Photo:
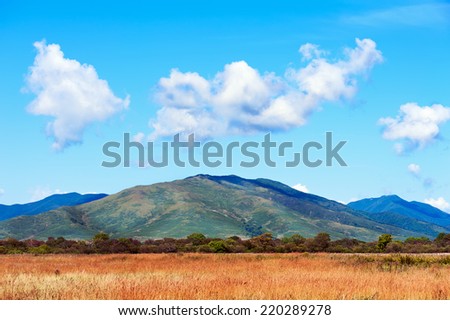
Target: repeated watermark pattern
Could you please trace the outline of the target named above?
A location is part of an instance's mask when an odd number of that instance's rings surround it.
[[[347,141],[340,141],[333,146],[333,132],[326,132],[324,143],[313,141],[305,142],[298,150],[292,141],[277,142],[271,140],[271,134],[267,133],[261,141],[233,141],[225,144],[214,141],[207,141],[203,143],[195,140],[195,134],[190,134],[185,141],[180,141],[180,134],[174,135],[172,141],[163,141],[158,143],[150,141],[145,144],[130,139],[130,133],[124,133],[122,142],[112,141],[106,142],[102,149],[103,153],[108,159],[102,162],[102,166],[107,168],[124,167],[130,167],[132,150],[138,154],[138,167],[148,167],[161,168],[173,165],[180,167],[198,167],[203,166],[214,168],[221,166],[231,167],[235,165],[246,168],[258,167],[262,162],[269,167],[276,167],[280,165],[290,168],[302,165],[310,168],[314,168],[324,165],[330,167],[336,163],[340,166],[347,167],[346,163],[339,153]]]

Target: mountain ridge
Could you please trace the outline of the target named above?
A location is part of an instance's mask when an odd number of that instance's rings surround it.
[[[235,175],[219,176],[201,174],[182,179],[132,187],[90,203],[63,207],[32,216],[22,216],[0,222],[0,237],[13,237],[21,239],[34,238],[39,239],[61,236],[74,239],[89,239],[98,232],[105,232],[114,237],[132,237],[140,239],[173,237],[182,238],[194,232],[200,232],[210,237],[227,237],[232,236],[251,237],[267,231],[278,237],[299,233],[309,238],[320,232],[327,232],[334,238],[354,238],[370,241],[375,240],[381,233],[388,233],[400,238],[425,236],[433,237],[447,229],[433,224],[421,221],[414,221],[413,228],[401,223],[388,224],[377,214],[354,209],[341,203],[318,196],[296,190],[280,182],[263,178],[253,179],[246,179]]]
[[[24,215],[35,215],[64,206],[72,206],[82,204],[101,199],[108,195],[102,193],[96,194],[80,194],[76,192],[69,192],[71,193],[59,194],[54,194],[40,200],[28,203],[8,205],[0,204],[0,221],[1,221]]]
[[[450,214],[444,212],[428,204],[415,201],[407,201],[396,195],[389,195],[376,198],[368,198],[348,203],[347,205],[353,209],[367,212],[372,214],[372,216],[383,214],[388,222],[390,214],[394,219],[395,214],[397,219],[401,217],[405,219],[413,219],[433,224],[450,230]]]

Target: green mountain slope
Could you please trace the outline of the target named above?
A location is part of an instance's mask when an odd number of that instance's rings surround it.
[[[50,236],[82,239],[90,238],[99,231],[104,231],[114,237],[156,238],[169,237],[184,237],[194,232],[200,232],[211,237],[225,237],[233,235],[248,237],[265,232],[271,232],[277,237],[297,233],[309,237],[321,232],[327,232],[334,238],[352,237],[364,240],[375,240],[381,233],[389,233],[399,237],[420,236],[425,234],[380,223],[370,219],[362,212],[356,211],[342,204],[317,196],[300,192],[278,182],[265,179],[248,180],[235,176],[219,176],[200,175],[181,180],[144,186],[138,186],[128,189],[94,202],[72,207],[64,207],[31,217],[20,217],[0,222],[0,239],[9,236],[21,239],[33,237],[44,239]]]

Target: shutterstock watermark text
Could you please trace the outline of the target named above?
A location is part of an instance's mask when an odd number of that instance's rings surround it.
[[[137,167],[148,167],[161,168],[173,165],[180,167],[197,167],[204,166],[212,168],[223,166],[229,167],[238,166],[246,168],[253,168],[263,164],[269,167],[283,166],[288,167],[297,167],[303,165],[310,168],[315,168],[324,165],[328,167],[336,164],[343,167],[348,166],[339,153],[348,141],[340,141],[333,144],[333,132],[326,132],[324,141],[309,141],[300,146],[295,146],[293,141],[276,142],[272,140],[271,134],[267,133],[260,141],[233,141],[225,144],[214,141],[201,142],[196,140],[194,134],[190,134],[183,142],[178,134],[174,135],[172,141],[164,141],[157,143],[150,141],[145,144],[130,139],[130,133],[124,133],[122,142],[110,141],[104,144],[102,150],[107,159],[101,165],[107,168],[122,167],[131,167],[131,154],[137,154]]]

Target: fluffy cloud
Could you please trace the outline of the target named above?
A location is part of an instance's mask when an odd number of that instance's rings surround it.
[[[436,199],[431,198],[425,199],[424,202],[433,206],[441,210],[449,213],[450,211],[450,204],[442,197],[440,197]]]
[[[439,104],[435,104],[431,106],[426,106],[422,107],[415,103],[408,103],[401,106],[399,114],[396,118],[387,117],[379,119],[378,123],[384,127],[383,134],[383,138],[389,140],[400,140],[401,142],[395,144],[395,150],[400,154],[406,151],[418,148],[423,148],[433,142],[439,135],[441,125],[450,120],[450,109]]]
[[[311,60],[311,59],[320,57],[326,53],[322,50],[320,50],[318,45],[313,44],[309,43],[306,43],[299,48],[299,53],[303,56],[303,60]]]
[[[5,192],[6,191],[2,188],[0,188],[0,196],[2,196]]]
[[[307,187],[305,185],[301,184],[295,184],[297,185],[292,186],[292,188],[305,193],[309,193],[309,191]]]
[[[409,164],[407,168],[409,173],[410,172],[413,175],[417,177],[418,175],[419,177],[420,171],[421,169],[419,165],[412,163],[410,164]]]
[[[345,58],[333,62],[322,57],[326,54],[315,45],[306,43],[299,50],[307,64],[303,69],[288,69],[283,77],[270,73],[262,74],[244,61],[233,62],[225,65],[224,69],[209,80],[194,72],[183,73],[176,69],[172,70],[169,77],[160,79],[155,96],[157,102],[161,105],[156,118],[150,121],[150,125],[153,129],[150,139],[182,133],[195,133],[196,137],[205,138],[221,135],[248,134],[270,130],[285,130],[304,125],[311,113],[318,109],[322,102],[353,98],[357,89],[357,78],[367,74],[375,64],[382,62],[382,53],[376,49],[376,43],[370,39],[356,40],[356,48],[345,50]]]
[[[28,105],[27,109],[31,114],[49,116],[54,119],[47,124],[47,134],[54,138],[53,149],[60,150],[72,144],[81,142],[84,130],[91,123],[105,120],[118,112],[127,108],[129,104],[129,97],[122,99],[115,96],[105,80],[100,79],[92,65],[82,64],[75,60],[65,58],[60,46],[56,44],[47,44],[43,41],[34,43],[37,54],[26,78],[26,90],[35,94],[36,98]]]

